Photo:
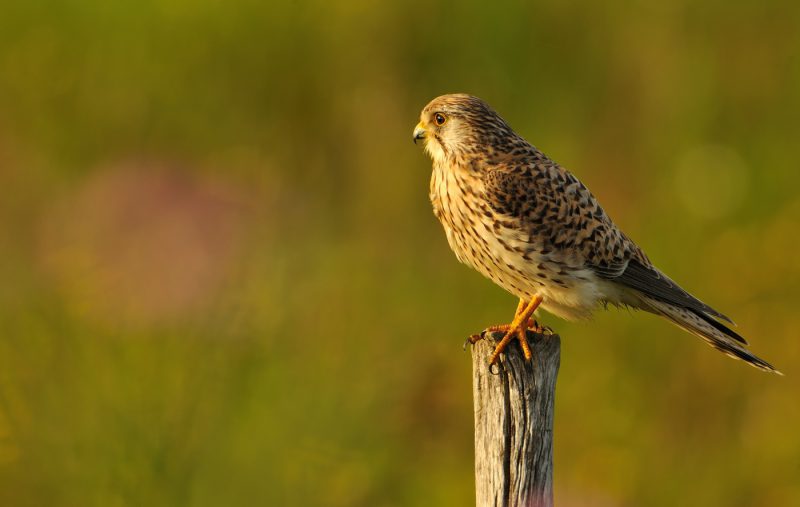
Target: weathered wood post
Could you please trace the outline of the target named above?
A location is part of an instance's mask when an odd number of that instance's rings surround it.
[[[488,360],[501,334],[488,335],[472,346],[475,434],[475,457],[476,503],[477,507],[551,507],[553,503],[552,461],[553,457],[553,423],[555,387],[560,360],[560,338],[556,335],[541,335],[528,331],[528,339],[533,355],[532,362],[526,362],[518,344],[512,342],[490,373]]]

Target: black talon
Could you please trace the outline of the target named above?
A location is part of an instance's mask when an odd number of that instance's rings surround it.
[[[533,329],[532,329],[535,334],[550,335],[555,334],[550,326],[542,326],[535,320],[533,320]]]
[[[476,342],[481,340],[485,338],[484,333],[484,332],[479,333],[481,334],[474,334],[469,336],[464,342],[463,346],[463,350],[466,351],[468,343],[469,344],[474,345]]]

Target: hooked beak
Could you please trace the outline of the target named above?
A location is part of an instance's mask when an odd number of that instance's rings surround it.
[[[413,132],[413,141],[416,145],[417,140],[424,139],[425,137],[426,131],[422,125],[420,121],[416,126]]]

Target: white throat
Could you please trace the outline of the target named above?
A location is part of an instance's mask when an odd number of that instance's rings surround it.
[[[439,164],[446,162],[447,157],[445,152],[442,148],[439,142],[431,139],[426,139],[425,144],[425,150],[431,158],[434,163]]]

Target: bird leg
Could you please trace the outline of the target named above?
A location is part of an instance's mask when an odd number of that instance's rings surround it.
[[[512,326],[506,323],[505,325],[494,325],[487,328],[478,334],[474,334],[468,337],[464,344],[465,351],[468,343],[472,345],[485,338],[486,333],[502,332],[506,333]],[[522,299],[520,299],[515,313],[515,319],[523,312],[526,306],[526,302]],[[527,325],[530,326],[530,321]]]
[[[530,328],[537,332],[541,332],[545,330],[536,321],[531,319],[531,317],[542,301],[542,297],[536,295],[528,304],[524,300],[520,300],[513,320],[511,324],[490,326],[481,334],[472,336],[467,340],[473,344],[482,338],[485,333],[504,332],[505,334],[503,338],[497,345],[489,361],[490,366],[496,363],[499,356],[510,342],[515,336],[519,341],[526,359],[531,361],[532,355],[526,336],[526,330]]]

